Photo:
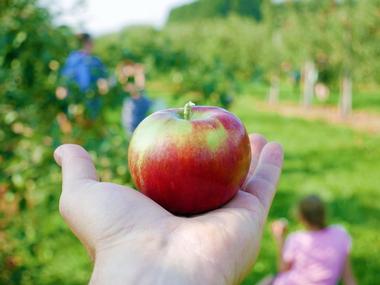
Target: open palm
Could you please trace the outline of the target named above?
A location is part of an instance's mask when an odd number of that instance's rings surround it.
[[[78,145],[63,145],[56,150],[54,155],[58,164],[62,166],[63,182],[63,189],[60,201],[60,212],[72,230],[85,246],[95,263],[91,284],[238,284],[251,268],[257,256],[262,233],[262,228],[267,216],[281,170],[283,155],[281,147],[275,143],[267,143],[265,139],[258,135],[251,135],[252,163],[246,184],[230,202],[221,208],[204,214],[191,217],[178,217],[170,213],[144,195],[128,187],[98,181],[95,168],[88,153]]]

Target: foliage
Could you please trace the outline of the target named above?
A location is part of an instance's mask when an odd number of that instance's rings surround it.
[[[187,61],[185,68],[177,67],[172,68],[174,72],[172,77],[175,83],[179,85],[177,92],[180,95],[187,92],[194,92],[199,95],[191,99],[199,103],[204,102],[220,105],[227,107],[235,94],[238,92],[236,81],[239,79],[244,80],[250,80],[259,61],[259,57],[260,41],[259,36],[264,34],[255,26],[253,22],[235,17],[229,17],[226,21],[219,20],[204,22],[194,23],[190,25],[183,24],[169,25],[163,30],[163,34],[174,47],[181,51]],[[257,37],[250,37],[252,29],[256,29]],[[195,45],[188,45],[192,42],[198,43]]]
[[[57,76],[57,71],[65,54],[69,51],[72,34],[66,27],[57,28],[52,25],[49,13],[44,9],[38,7],[35,1],[16,0],[14,1],[1,1],[0,6],[0,159],[1,164],[0,173],[0,194],[1,200],[0,213],[2,218],[1,227],[3,234],[0,238],[0,265],[2,269],[0,275],[0,283],[9,284],[30,283],[38,272],[38,268],[46,262],[46,254],[52,255],[51,251],[40,253],[43,238],[37,236],[38,228],[41,224],[41,220],[46,218],[47,226],[41,229],[41,234],[56,235],[62,230],[62,225],[56,225],[56,221],[49,216],[50,212],[56,208],[57,195],[51,192],[47,181],[56,181],[58,175],[51,175],[51,151],[52,137],[48,135],[52,127],[51,123],[59,107],[55,101],[53,93]],[[39,211],[32,211],[37,205],[42,206]],[[44,247],[49,250],[49,244]],[[42,173],[46,174],[40,179]]]
[[[376,0],[360,1],[334,1],[295,1],[286,5],[276,5],[265,3],[264,8],[265,22],[276,36],[280,46],[275,53],[276,57],[280,56],[282,62],[286,62],[296,69],[300,69],[306,61],[314,61],[320,74],[319,80],[334,89],[339,87],[341,78],[346,74],[350,74],[358,88],[363,88],[363,82],[380,84],[376,71],[380,66],[372,61],[378,54],[377,42],[380,40],[378,30],[379,20],[380,2]]]
[[[120,175],[119,182],[124,183],[129,180],[125,161],[118,150],[127,148],[124,136],[114,136],[115,132],[121,133],[119,124],[109,127],[103,135],[107,140],[107,144],[97,139],[98,135],[80,126],[75,126],[72,136],[63,136],[57,126],[56,115],[66,107],[81,108],[80,104],[73,105],[63,101],[58,101],[54,94],[58,81],[59,69],[68,53],[75,47],[75,37],[68,28],[54,26],[49,12],[40,6],[33,0],[0,1],[0,225],[0,284],[78,284],[87,278],[88,260],[65,257],[71,253],[83,253],[80,246],[64,224],[58,213],[58,204],[60,185],[59,171],[52,159],[53,148],[63,141],[84,143],[91,149],[97,148],[97,160],[107,180],[111,177],[110,172]],[[112,166],[104,156],[116,151]]]
[[[145,62],[151,75],[155,77],[164,73],[169,75],[177,85],[178,95],[193,91],[193,96],[198,101],[223,104],[224,99],[239,93],[238,82],[256,80],[268,83],[274,78],[279,78],[282,83],[301,73],[304,64],[309,61],[314,62],[319,72],[319,82],[326,84],[334,93],[340,88],[341,78],[348,73],[354,80],[354,91],[358,92],[369,85],[378,86],[380,82],[378,75],[380,65],[372,59],[379,57],[378,43],[380,39],[378,29],[380,2],[376,0],[354,1],[294,1],[280,4],[267,0],[262,3],[263,20],[257,23],[251,19],[230,15],[224,18],[195,18],[191,21],[170,21],[161,31],[148,27],[128,27],[120,33],[99,38],[98,42],[102,49],[98,52],[114,64],[123,57],[124,50],[131,51],[138,59]],[[206,7],[214,12],[220,9],[211,5]],[[193,7],[204,2],[199,1],[184,7]],[[192,16],[197,14],[189,8]]]
[[[233,95],[238,92],[235,82],[238,79],[250,80],[253,74],[257,73],[259,69],[260,54],[265,31],[250,20],[232,16],[224,20],[218,19],[207,21],[201,21],[191,24],[170,24],[160,31],[147,27],[130,27],[118,34],[108,35],[97,40],[99,45],[97,50],[109,64],[115,65],[127,55],[144,62],[150,75],[155,76],[167,73],[177,85],[177,96],[187,92],[193,92],[195,96],[194,100],[198,102],[205,102],[222,105],[227,107]],[[252,36],[252,30],[256,31],[255,36]],[[107,52],[112,49],[112,53]]]
[[[251,17],[257,20],[260,20],[262,16],[260,6],[262,0],[199,0],[194,2],[180,6],[171,10],[168,20],[170,23],[177,22],[187,22],[201,19],[205,19],[221,17],[225,17],[229,15],[234,14]]]
[[[380,64],[374,62],[375,59],[380,57],[380,50],[377,45],[380,41],[380,16],[379,18],[380,10],[380,0],[364,0],[362,1],[358,1],[358,6],[353,14],[355,23],[352,27],[354,40],[353,48],[355,51],[355,55],[357,58],[357,63],[354,69],[359,69],[357,80],[367,81],[369,79],[380,83]]]

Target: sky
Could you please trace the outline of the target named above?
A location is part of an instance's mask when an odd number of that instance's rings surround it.
[[[171,8],[186,3],[193,2],[190,0],[102,0],[59,0],[54,1],[48,0],[41,0],[42,5],[49,7],[52,12],[56,15],[56,22],[60,24],[67,24],[72,27],[78,32],[89,32],[95,35],[99,35],[120,30],[123,26],[137,24],[150,24],[159,27],[164,24]]]

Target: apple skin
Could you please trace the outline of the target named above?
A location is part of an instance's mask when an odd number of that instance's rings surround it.
[[[136,187],[143,193],[166,209],[174,214],[185,215],[197,214],[218,208],[232,199],[245,181],[249,170],[251,155],[249,139],[245,127],[235,115],[221,108],[205,106],[190,106],[190,113],[188,118],[184,118],[184,108],[170,109],[155,112],[141,122],[135,131],[131,139],[128,152],[128,162],[131,175]]]

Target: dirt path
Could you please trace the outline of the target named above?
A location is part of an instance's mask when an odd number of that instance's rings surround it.
[[[286,117],[297,117],[309,120],[321,120],[333,124],[347,126],[353,129],[374,134],[380,134],[380,114],[375,114],[362,111],[354,111],[351,116],[345,119],[342,118],[337,108],[331,107],[319,107],[305,108],[295,104],[287,103],[275,104],[277,105],[261,102],[257,102],[257,107],[261,110],[268,112],[275,112]]]

